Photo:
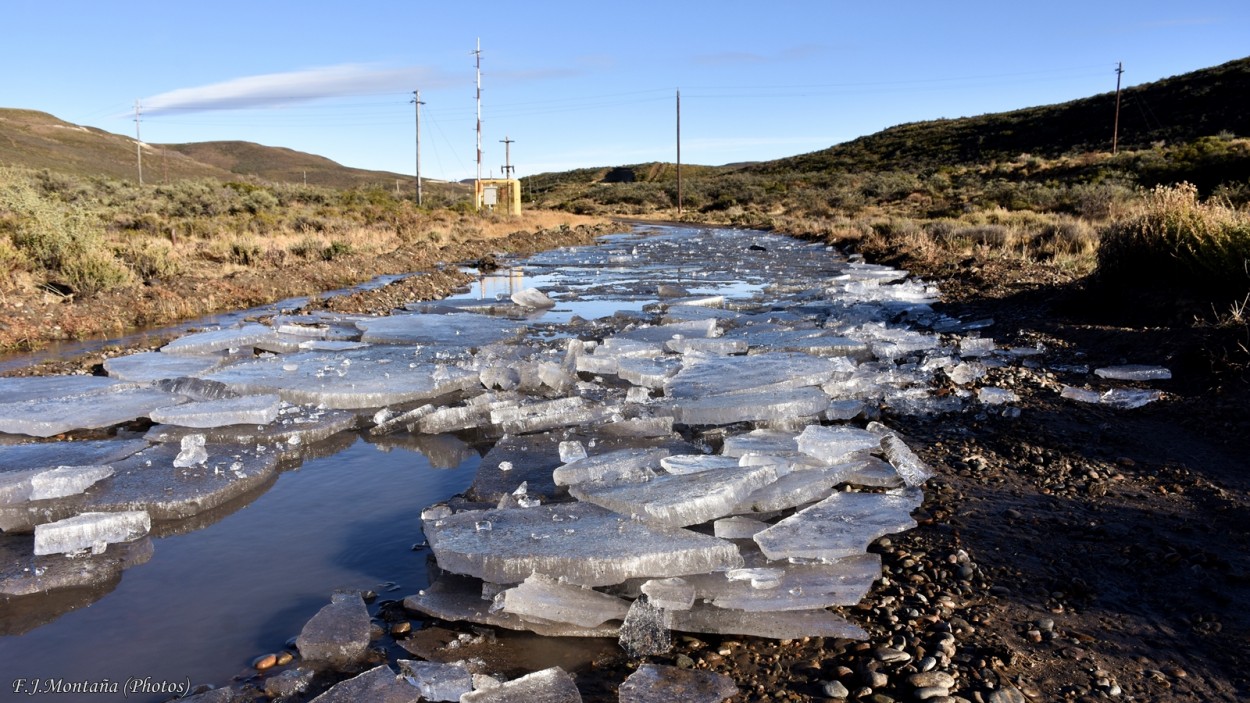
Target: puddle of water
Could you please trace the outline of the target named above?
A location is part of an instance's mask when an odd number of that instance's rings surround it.
[[[392,444],[384,448],[358,440],[334,456],[307,461],[299,469],[282,474],[270,490],[218,523],[192,533],[153,539],[154,553],[150,562],[127,570],[114,590],[97,602],[65,614],[53,622],[18,637],[0,637],[0,658],[6,678],[0,685],[10,686],[9,677],[122,682],[135,676],[161,681],[223,684],[245,669],[256,654],[279,650],[327,602],[334,588],[377,589],[380,599],[403,597],[427,585],[426,554],[410,548],[423,540],[419,516],[422,508],[466,490],[481,460],[474,453],[453,469],[436,470],[422,454]],[[40,699],[75,700],[75,695],[48,695]],[[393,593],[380,588],[387,581],[400,585]],[[163,700],[165,696],[132,697],[128,700]]]

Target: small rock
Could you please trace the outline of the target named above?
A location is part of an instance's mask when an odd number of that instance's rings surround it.
[[[277,656],[273,653],[262,655],[253,660],[252,667],[259,671],[263,671],[273,667],[277,664]]]
[[[984,697],[985,703],[1027,703],[1027,701],[1021,692],[1015,688],[1009,686],[992,691]]]
[[[904,663],[908,662],[912,659],[911,655],[903,651],[897,649],[886,647],[882,647],[874,650],[874,657],[879,661],[886,663]]]
[[[393,635],[402,635],[410,632],[412,627],[410,621],[401,621],[391,625],[390,632]]]
[[[919,700],[928,700],[939,697],[944,697],[948,695],[949,691],[946,687],[936,686],[925,687],[917,688],[914,693],[915,698]]]
[[[276,655],[277,660],[276,664],[279,666],[285,666],[293,661],[294,657],[290,652],[281,652]]]
[[[917,688],[922,688],[939,687],[947,689],[954,687],[955,683],[955,678],[947,672],[935,671],[914,674],[908,677],[908,682],[913,686]]]
[[[850,692],[840,681],[834,680],[824,682],[821,686],[822,692],[827,698],[838,699],[844,699],[850,696]]]
[[[310,669],[299,668],[285,671],[277,675],[266,679],[264,686],[265,695],[275,699],[289,697],[305,692],[312,680],[315,673]]]

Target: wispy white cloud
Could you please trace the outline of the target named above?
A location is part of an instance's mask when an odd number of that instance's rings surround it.
[[[211,110],[272,108],[327,98],[364,95],[446,87],[466,80],[465,75],[451,75],[423,67],[385,67],[368,64],[344,64],[296,71],[242,77],[208,85],[174,90],[150,97],[142,101],[145,111],[150,114],[170,111],[189,112]]]

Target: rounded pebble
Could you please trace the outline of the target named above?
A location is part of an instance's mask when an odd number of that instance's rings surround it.
[[[822,684],[822,692],[827,698],[838,699],[846,699],[850,694],[849,690],[840,682],[836,680],[827,681]]]
[[[263,671],[273,667],[277,664],[277,656],[271,653],[269,654],[262,655],[253,660],[252,667],[259,671]]]

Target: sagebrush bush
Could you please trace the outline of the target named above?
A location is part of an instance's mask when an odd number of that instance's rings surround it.
[[[1184,183],[1177,186],[1161,186],[1148,193],[1138,211],[1113,222],[1103,231],[1098,256],[1098,274],[1104,281],[1142,285],[1150,284],[1189,289],[1199,292],[1241,296],[1250,291],[1250,214],[1219,202],[1199,200],[1196,186]]]

